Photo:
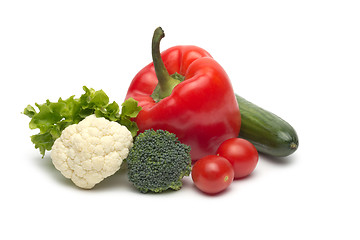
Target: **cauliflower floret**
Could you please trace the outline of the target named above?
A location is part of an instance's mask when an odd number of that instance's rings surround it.
[[[64,129],[60,137],[55,142],[52,148],[51,155],[52,161],[54,165],[66,178],[70,178],[79,188],[90,189],[107,177],[112,175],[119,170],[123,160],[127,157],[129,150],[133,145],[133,138],[130,131],[125,127],[115,122],[112,122],[104,118],[98,118],[94,115],[90,115],[77,124],[71,125]]]

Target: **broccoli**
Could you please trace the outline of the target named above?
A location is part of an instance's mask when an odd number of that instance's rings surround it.
[[[178,190],[182,187],[182,183],[181,179],[185,176],[190,176],[191,168],[190,146],[181,143],[178,139],[175,134],[169,132],[164,130],[151,130],[146,130],[135,138],[133,146],[126,160],[128,167],[128,176],[129,180],[140,192],[145,193],[149,191],[158,193],[169,189]]]

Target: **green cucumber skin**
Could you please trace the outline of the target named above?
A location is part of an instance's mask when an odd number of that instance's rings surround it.
[[[251,142],[259,152],[276,157],[285,157],[295,152],[299,144],[297,133],[291,125],[276,115],[250,102],[236,94],[235,94],[241,114],[241,129],[238,137],[243,138]]]

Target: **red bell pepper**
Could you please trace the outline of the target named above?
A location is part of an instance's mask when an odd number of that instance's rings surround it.
[[[126,99],[131,97],[137,100],[142,109],[135,120],[141,132],[147,129],[162,129],[176,134],[181,142],[191,146],[191,156],[194,161],[207,155],[214,154],[221,143],[227,139],[237,137],[240,129],[241,117],[231,83],[224,69],[205,50],[195,46],[176,46],[168,49],[160,54],[159,46],[161,40],[165,35],[161,28],[157,28],[154,33],[152,44],[152,53],[153,61],[139,72],[133,79],[127,92]]]

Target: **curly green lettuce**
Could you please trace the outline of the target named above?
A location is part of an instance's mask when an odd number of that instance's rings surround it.
[[[35,144],[35,148],[39,150],[43,158],[46,151],[50,151],[56,139],[59,138],[62,132],[67,126],[78,123],[89,115],[95,114],[96,117],[103,117],[111,121],[114,121],[128,128],[134,138],[138,131],[137,124],[131,118],[135,118],[141,109],[136,100],[130,98],[123,102],[121,106],[121,112],[119,106],[115,101],[109,104],[109,98],[103,90],[94,91],[96,90],[84,86],[83,89],[86,92],[79,97],[81,98],[70,97],[65,100],[59,98],[58,102],[51,102],[48,100],[42,104],[35,103],[35,107],[39,108],[37,112],[33,106],[29,105],[24,109],[23,114],[24,114],[31,118],[29,125],[30,129],[40,129],[39,133],[31,136],[31,141]]]

